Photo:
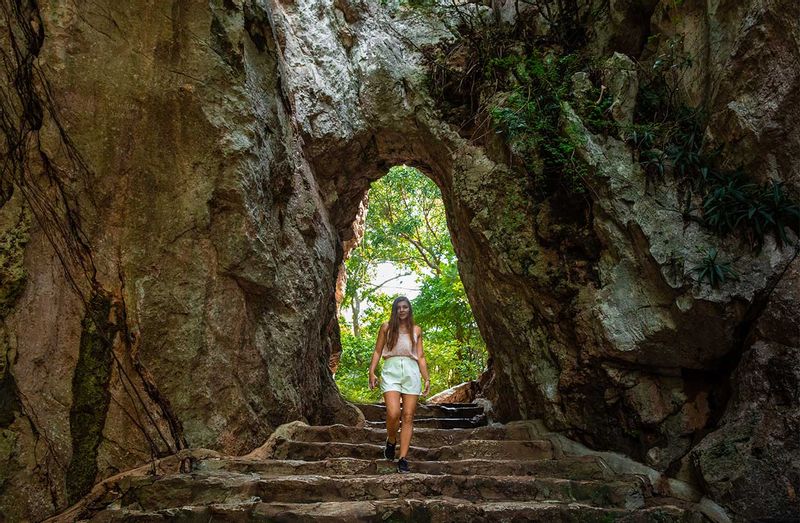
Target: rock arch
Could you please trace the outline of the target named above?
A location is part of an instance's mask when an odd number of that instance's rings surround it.
[[[564,124],[583,138],[580,156],[596,173],[589,213],[573,213],[568,201],[534,207],[525,196],[526,176],[505,165],[501,143],[476,148],[443,121],[426,93],[419,48],[452,37],[440,21],[414,15],[390,15],[368,0],[250,0],[193,4],[99,2],[96,12],[48,2],[28,3],[45,32],[35,60],[48,83],[8,87],[14,101],[49,96],[52,103],[36,130],[29,177],[36,178],[41,161],[70,165],[63,143],[67,136],[89,168],[88,180],[63,179],[98,266],[98,282],[111,294],[124,299],[127,328],[135,342],[114,344],[116,354],[135,362],[149,378],[131,386],[168,400],[186,443],[236,453],[255,448],[280,423],[291,420],[356,423],[360,415],[341,400],[326,367],[335,335],[335,283],[350,230],[366,187],[392,164],[408,162],[422,166],[442,189],[464,284],[494,362],[487,393],[499,419],[537,418],[593,446],[625,451],[663,470],[686,475],[693,465],[713,492],[724,498],[758,490],[753,484],[798,486],[798,477],[767,478],[769,470],[789,470],[798,450],[783,445],[793,437],[775,419],[797,420],[797,368],[789,363],[799,341],[789,332],[796,323],[797,264],[792,251],[765,245],[766,255],[741,254],[742,279],[721,293],[690,281],[693,245],[718,241],[662,206],[676,203],[668,187],[654,198],[623,142],[591,134],[568,107],[563,107]],[[2,415],[9,486],[0,503],[15,510],[10,519],[39,519],[66,505],[66,466],[73,456],[69,419],[84,313],[72,294],[41,220],[32,222],[22,254],[27,283],[3,316],[6,363],[10,415]],[[108,404],[97,454],[99,478],[149,459],[149,450],[130,427],[131,406],[120,396]],[[713,457],[734,434],[778,449],[759,456],[743,451],[730,459],[750,463],[759,473],[731,491],[725,485],[729,464]],[[733,111],[713,129],[757,148],[744,116]],[[3,234],[11,234],[26,203],[19,190],[1,207]],[[787,490],[773,489],[764,503],[785,511]],[[731,93],[719,106],[748,91],[745,82],[728,84]],[[4,0],[5,14],[15,28],[24,23]],[[778,154],[781,166],[795,161],[774,146],[763,157]],[[36,467],[44,440],[53,462]],[[111,395],[124,387],[119,376],[110,376]],[[781,98],[796,115],[791,88]],[[797,86],[797,79],[788,75],[775,85]],[[783,57],[796,62],[796,50],[780,48]],[[753,378],[765,388],[740,386]],[[735,240],[719,240],[735,253]],[[757,128],[774,129],[767,118]]]

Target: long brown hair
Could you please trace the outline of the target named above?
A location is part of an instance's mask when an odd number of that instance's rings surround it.
[[[387,334],[387,346],[389,351],[393,350],[399,337],[400,320],[398,314],[398,307],[401,302],[405,302],[408,303],[409,311],[406,323],[413,341],[414,328],[415,324],[413,318],[413,312],[410,300],[404,296],[399,296],[393,301]]]

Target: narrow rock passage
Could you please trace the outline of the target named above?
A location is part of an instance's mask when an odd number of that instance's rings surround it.
[[[96,487],[83,504],[55,519],[62,521],[315,521],[338,522],[367,521],[570,521],[706,521],[693,503],[657,497],[646,475],[615,473],[601,457],[566,455],[554,438],[535,437],[531,421],[488,426],[481,408],[473,404],[419,405],[409,457],[413,473],[402,475],[395,472],[395,464],[382,458],[382,445],[386,438],[385,409],[379,405],[359,405],[367,420],[365,427],[307,425],[298,421],[280,427],[263,446],[244,457],[227,457],[208,450],[190,450],[171,460],[162,460],[158,468],[174,470],[153,476],[145,468],[113,478]],[[181,458],[190,464],[188,473],[177,471]]]

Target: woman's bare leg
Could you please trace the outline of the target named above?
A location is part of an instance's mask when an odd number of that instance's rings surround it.
[[[413,431],[413,421],[418,399],[418,395],[410,394],[402,394],[402,423],[400,439],[400,449],[399,458],[403,458],[407,456]]]
[[[400,401],[401,397],[401,393],[397,391],[384,391],[384,397],[386,408],[386,420],[387,438],[390,443],[396,443],[398,427],[400,422],[401,412],[401,406]]]

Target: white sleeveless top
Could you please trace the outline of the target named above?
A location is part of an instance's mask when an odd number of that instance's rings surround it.
[[[415,347],[418,336],[414,334],[412,343],[412,336],[408,333],[400,333],[394,348],[390,351],[388,348],[388,338],[382,350],[382,357],[385,359],[400,356],[410,357],[416,360],[418,359]],[[387,339],[388,337],[388,330],[387,332]]]

